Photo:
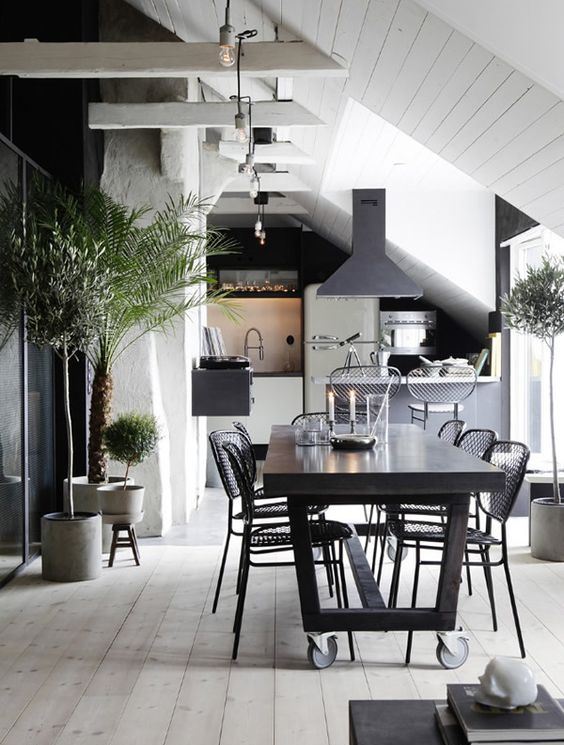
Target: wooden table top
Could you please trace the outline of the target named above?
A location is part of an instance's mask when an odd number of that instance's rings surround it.
[[[272,433],[263,473],[264,492],[268,496],[294,495],[335,496],[398,495],[407,496],[443,494],[447,495],[466,494],[475,491],[497,491],[504,488],[505,476],[503,471],[445,442],[414,425],[406,424],[392,424],[389,428],[389,440],[387,444],[367,451],[337,451],[327,445],[311,446],[295,446],[294,428],[290,426],[273,426]]]

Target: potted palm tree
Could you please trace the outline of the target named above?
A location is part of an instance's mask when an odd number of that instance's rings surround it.
[[[102,514],[118,515],[123,516],[129,515],[132,519],[139,516],[143,509],[144,487],[140,485],[128,483],[128,478],[131,467],[140,464],[155,451],[159,438],[159,431],[156,419],[151,415],[133,412],[121,415],[104,430],[104,445],[110,458],[125,465],[125,473],[120,483],[109,484],[98,487],[99,506]]]
[[[86,351],[93,373],[88,442],[88,475],[74,478],[77,501],[83,509],[97,510],[98,500],[97,489],[101,484],[120,482],[120,477],[108,476],[103,434],[110,423],[113,385],[112,372],[114,365],[124,351],[148,332],[166,332],[176,319],[205,304],[220,304],[227,314],[235,315],[235,311],[228,301],[228,292],[209,289],[214,279],[206,273],[206,256],[229,253],[235,244],[218,230],[202,228],[209,205],[193,196],[167,203],[162,210],[150,214],[147,207],[132,209],[117,202],[103,190],[92,188],[86,190],[81,200],[67,203],[69,221],[78,225],[103,249],[101,259],[109,286],[109,299],[105,306],[98,336]],[[108,527],[104,532],[104,546],[109,546],[111,532]]]
[[[564,258],[559,256],[544,256],[539,267],[528,266],[525,276],[517,278],[511,292],[502,299],[502,309],[507,325],[513,330],[531,335],[542,341],[549,349],[549,403],[552,467],[552,496],[534,500],[531,505],[531,553],[536,558],[555,561],[564,561],[564,506],[560,498],[555,420],[554,391],[554,368],[556,339],[564,330]]]
[[[97,337],[110,295],[107,271],[100,260],[104,249],[89,234],[67,219],[66,205],[70,198],[63,188],[37,176],[32,182],[24,204],[16,187],[9,186],[0,198],[0,320],[7,330],[13,329],[24,313],[27,341],[39,346],[52,348],[62,363],[65,419],[67,439],[68,488],[63,512],[45,515],[42,519],[43,578],[55,581],[75,581],[96,578],[101,572],[101,520],[98,513],[75,512],[72,485],[73,451],[72,421],[69,394],[69,361],[76,353],[86,351]]]

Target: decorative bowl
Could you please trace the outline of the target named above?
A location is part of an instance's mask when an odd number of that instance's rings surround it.
[[[354,451],[371,449],[377,444],[377,440],[376,436],[357,434],[343,434],[339,435],[333,435],[330,439],[331,446],[337,450],[350,450]]]

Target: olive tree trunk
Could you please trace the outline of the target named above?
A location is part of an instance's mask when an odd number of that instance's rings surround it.
[[[555,502],[560,502],[560,493],[558,475],[557,450],[556,445],[555,422],[554,391],[554,372],[555,350],[555,337],[553,336],[549,344],[550,354],[549,389],[550,428],[551,434],[552,458],[553,482],[553,498]]]
[[[69,355],[67,346],[65,342],[62,353],[63,377],[64,408],[67,440],[67,455],[68,461],[67,465],[68,485],[67,512],[71,520],[74,516],[73,481],[72,482],[73,472],[73,446],[72,423],[70,404],[69,387]]]
[[[111,407],[113,391],[113,383],[111,373],[96,368],[94,375],[91,400],[89,428],[88,459],[89,467],[87,480],[91,483],[103,483],[107,481],[107,459],[103,445],[103,431],[111,423]]]

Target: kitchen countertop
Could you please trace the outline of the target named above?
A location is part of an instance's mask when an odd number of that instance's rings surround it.
[[[286,372],[282,371],[278,372],[258,372],[254,371],[252,376],[256,378],[263,377],[303,377],[303,372]]]
[[[492,376],[480,376],[476,379],[478,383],[487,383],[500,382],[500,377]],[[311,376],[311,382],[315,384],[329,384],[330,380],[329,376]],[[406,384],[406,377],[402,376],[401,384]]]

